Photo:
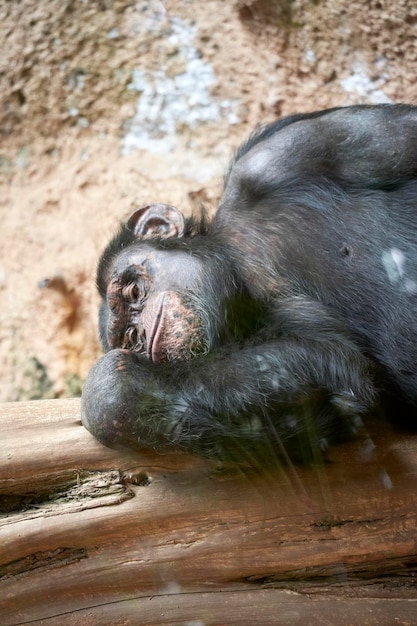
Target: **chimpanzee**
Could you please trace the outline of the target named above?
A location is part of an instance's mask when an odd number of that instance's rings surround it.
[[[403,399],[414,413],[417,395],[417,107],[405,105],[361,105],[290,116],[259,129],[238,149],[225,178],[224,192],[214,219],[187,219],[171,205],[155,204],[136,210],[105,249],[98,266],[97,285],[103,300],[100,313],[100,335],[106,354],[93,366],[83,390],[82,417],[84,425],[105,445],[161,449],[174,448],[217,457],[247,461],[264,449],[281,457],[303,455],[305,447],[324,449],[328,443],[360,428],[361,418],[387,389]]]

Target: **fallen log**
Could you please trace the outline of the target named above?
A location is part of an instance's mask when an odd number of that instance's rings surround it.
[[[241,625],[294,624],[417,624],[417,435],[393,432],[385,422],[374,425],[366,439],[334,448],[324,468],[285,468],[269,471],[230,468],[218,471],[214,463],[179,454],[131,453],[110,450],[97,443],[81,425],[79,400],[55,400],[0,405],[2,440],[0,452],[0,623],[5,626],[33,623],[69,625],[158,624],[237,624]]]

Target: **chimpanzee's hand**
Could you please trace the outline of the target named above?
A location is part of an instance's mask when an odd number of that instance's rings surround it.
[[[82,395],[82,423],[102,444],[114,447],[140,447],[141,432],[146,424],[147,446],[157,445],[159,440],[157,433],[158,425],[155,419],[158,407],[164,400],[164,395],[151,371],[153,365],[144,357],[123,349],[115,349],[104,355],[92,368],[87,378]],[[156,441],[151,441],[154,432]]]

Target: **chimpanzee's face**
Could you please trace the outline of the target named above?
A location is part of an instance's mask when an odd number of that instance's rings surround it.
[[[193,305],[193,293],[199,290],[201,271],[201,261],[183,251],[159,249],[142,241],[128,246],[118,254],[108,272],[108,277],[106,297],[102,304],[100,330],[104,346],[109,349],[122,348],[145,354],[154,362],[190,359],[194,354],[204,350],[205,338],[200,316]]]

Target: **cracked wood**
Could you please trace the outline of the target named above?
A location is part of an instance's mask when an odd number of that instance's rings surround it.
[[[231,470],[218,472],[212,463],[181,455],[129,454],[104,448],[83,429],[79,421],[79,400],[63,400],[1,405],[2,443],[0,454],[0,608],[3,626],[15,626],[34,619],[46,624],[115,624],[119,618],[134,625],[139,610],[146,624],[179,623],[193,619],[205,624],[231,623],[250,624],[306,624],[325,624],[329,614],[340,624],[357,623],[358,608],[369,624],[414,623],[416,607],[417,533],[417,437],[390,432],[387,425],[375,425],[369,432],[377,454],[364,460],[362,443],[353,443],[333,449],[328,465],[318,469],[294,468],[298,480],[288,470],[270,472]],[[294,620],[280,622],[278,615],[289,610]]]

